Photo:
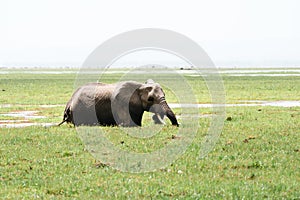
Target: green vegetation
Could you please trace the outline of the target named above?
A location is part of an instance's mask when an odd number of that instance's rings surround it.
[[[75,128],[69,125],[47,127],[34,126],[23,128],[0,128],[0,197],[6,199],[122,199],[227,199],[295,199],[300,198],[300,139],[300,107],[285,108],[281,107],[230,107],[226,108],[227,116],[222,133],[213,151],[203,159],[199,159],[199,153],[203,139],[210,125],[210,118],[199,118],[200,127],[192,143],[184,154],[171,164],[154,172],[142,173],[125,173],[112,168],[109,163],[105,164],[94,158],[88,151],[78,134]],[[64,105],[70,97],[74,90],[74,80],[77,74],[25,74],[17,72],[9,74],[0,74],[0,105],[12,104],[0,107],[0,114],[16,111],[34,110],[47,118],[31,119],[32,122],[50,122],[57,123],[61,121]],[[237,103],[241,100],[299,100],[300,94],[300,77],[232,77],[223,75],[227,103]],[[168,125],[162,127],[160,132],[151,138],[137,139],[125,134],[117,127],[104,127],[105,135],[116,146],[125,151],[142,152],[151,152],[182,139],[176,136],[178,128]],[[210,103],[210,96],[204,81],[197,77],[184,76],[192,87],[199,103]],[[102,78],[103,82],[116,82],[121,74],[109,74]],[[176,97],[170,89],[165,88],[168,103],[177,102]],[[149,129],[158,127],[151,124],[150,115],[146,115],[143,121],[144,125]],[[211,110],[207,108],[200,108],[201,114],[211,114]],[[16,119],[0,115],[0,120]],[[41,107],[40,105],[58,105],[55,107]],[[180,115],[181,109],[174,109],[176,114]]]

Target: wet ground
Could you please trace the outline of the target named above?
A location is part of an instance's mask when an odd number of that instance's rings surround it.
[[[31,126],[46,126],[44,127],[52,126],[55,124],[53,123],[42,123],[34,122],[31,120],[36,119],[47,118],[44,116],[42,116],[38,114],[38,111],[13,111],[15,112],[2,113],[0,116],[9,117],[9,119],[1,120],[0,121],[0,128],[19,128]],[[7,104],[4,106],[8,106]]]
[[[250,101],[239,101],[242,103],[234,104],[226,104],[222,105],[214,104],[174,104],[170,103],[169,106],[172,108],[208,108],[221,106],[230,107],[241,107],[260,106],[265,106],[284,107],[300,107],[300,101],[270,101],[256,100]]]
[[[0,121],[0,128],[19,128],[31,126],[42,126],[47,127],[56,125],[60,122],[54,123],[42,123],[34,122],[35,119],[41,119],[47,117],[40,115],[38,111],[32,110],[34,111],[17,111],[5,113],[0,113],[0,118],[5,117],[6,118]],[[215,106],[236,107],[264,106],[285,107],[300,107],[300,101],[274,101],[252,100],[246,101],[240,101],[240,103],[234,104],[215,105],[213,104],[174,104],[171,103],[168,105],[172,108],[211,108]],[[39,107],[45,108],[60,107],[63,109],[64,105],[39,105]],[[12,107],[15,105],[7,104],[1,104],[0,108],[7,108]],[[206,114],[197,116],[201,118],[206,117],[211,117],[211,115]],[[184,116],[178,116],[178,118],[182,118]]]

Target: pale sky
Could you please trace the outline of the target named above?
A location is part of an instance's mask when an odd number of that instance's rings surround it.
[[[245,65],[300,65],[300,3],[296,0],[221,0],[194,1],[154,0],[149,1],[133,0],[120,1],[114,0],[107,1],[91,0],[82,1],[70,0],[18,0],[0,0],[0,66],[27,65],[38,62],[40,66],[46,66],[57,63],[64,65],[80,65],[93,50],[103,42],[112,37],[123,32],[141,28],[160,28],[172,30],[180,33],[197,42],[208,54],[216,65],[228,65],[232,66]]]

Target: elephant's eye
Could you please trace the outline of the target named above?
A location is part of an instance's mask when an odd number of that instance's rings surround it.
[[[154,100],[154,98],[153,97],[149,97],[148,100],[149,102],[153,102]]]

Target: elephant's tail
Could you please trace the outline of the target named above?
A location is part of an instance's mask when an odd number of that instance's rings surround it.
[[[57,125],[59,126],[66,122],[69,123],[73,122],[72,121],[72,117],[71,106],[71,99],[67,104],[64,111],[64,114],[62,122],[61,122]]]
[[[64,119],[62,119],[64,120],[57,125],[58,126],[59,126],[66,122],[68,120]]]

